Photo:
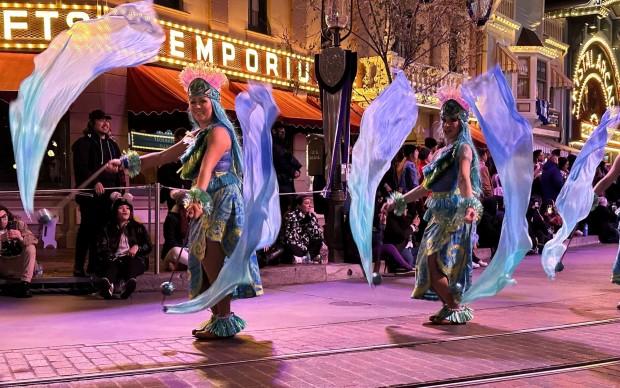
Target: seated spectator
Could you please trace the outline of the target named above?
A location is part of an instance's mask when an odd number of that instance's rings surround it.
[[[536,197],[530,199],[530,204],[526,213],[526,217],[528,224],[528,232],[532,240],[534,252],[542,250],[543,246],[553,237],[552,233],[553,229],[551,225],[545,221],[539,210],[540,206],[540,200]]]
[[[313,211],[312,200],[311,196],[297,196],[293,203],[294,208],[290,211],[286,213],[280,234],[280,243],[284,251],[281,261],[286,262],[302,263],[312,261],[320,264],[320,253],[324,240],[322,227],[319,224],[316,216]]]
[[[25,298],[31,297],[30,284],[36,263],[36,250],[35,246],[37,240],[24,222],[13,216],[5,206],[0,205],[0,277],[5,278],[15,278],[21,281],[15,291],[15,296]]]
[[[179,190],[173,190],[170,194],[176,203],[168,213],[165,220],[163,228],[164,242],[161,252],[161,256],[164,260],[164,265],[168,270],[172,271],[186,268],[188,263],[188,249],[185,241],[188,231],[189,222],[184,205],[184,201],[188,196],[185,191]]]
[[[557,232],[561,228],[563,221],[555,206],[555,202],[552,200],[544,200],[543,205],[544,213],[542,214],[544,219],[553,229],[553,233]]]
[[[100,294],[105,299],[111,299],[113,294],[115,284],[122,281],[120,298],[126,299],[136,290],[136,277],[143,274],[149,268],[149,257],[152,247],[147,229],[140,223],[134,220],[132,201],[131,195],[126,194],[121,197],[120,193],[116,192],[111,195],[113,202],[110,222],[104,227],[100,234],[97,247],[102,266],[102,277],[100,285]]]
[[[478,242],[478,247],[483,248],[491,248],[492,252],[495,252],[499,243],[501,233],[502,221],[502,217],[498,215],[497,211],[498,209],[498,204],[496,198],[492,196],[485,198],[482,200],[483,212],[481,217],[477,224],[477,233],[479,237]]]
[[[408,215],[408,210],[405,210],[404,214],[400,216],[396,216],[392,211],[387,216],[386,225],[383,242],[386,244],[390,244],[394,245],[405,261],[412,267],[415,265],[418,248],[413,234],[416,231],[420,221],[419,217],[416,215],[413,221]]]
[[[383,244],[383,237],[386,226],[387,216],[385,213],[379,212],[379,213],[374,226],[373,224],[372,246],[373,262],[375,263],[373,271],[379,274],[381,260],[385,261],[387,269],[389,273],[397,273],[403,275],[413,275],[414,271],[413,266],[404,259],[397,248],[392,244]]]
[[[591,212],[586,219],[589,234],[598,236],[601,243],[618,243],[619,239],[619,233],[615,226],[618,222],[618,218],[614,212],[608,207],[608,203],[606,197],[599,197],[599,203]]]

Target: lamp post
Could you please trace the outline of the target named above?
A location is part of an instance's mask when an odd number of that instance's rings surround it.
[[[350,108],[352,85],[356,73],[357,63],[357,54],[348,50],[343,50],[340,46],[341,42],[349,36],[351,32],[350,24],[353,10],[353,0],[322,0],[322,14],[324,15],[326,28],[322,29],[322,35],[331,41],[331,45],[315,56],[315,72],[320,89],[326,157],[326,167],[325,174],[327,183],[326,190],[329,205],[326,220],[326,242],[329,248],[329,261],[334,262],[344,262],[344,233],[342,225],[345,218],[344,207],[346,196],[346,178],[343,174],[348,163],[350,131]],[[341,37],[341,32],[349,30]]]

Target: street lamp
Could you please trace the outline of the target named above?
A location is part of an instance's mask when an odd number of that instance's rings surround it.
[[[328,213],[326,217],[326,243],[330,249],[329,260],[333,262],[344,262],[343,230],[342,225],[344,218],[344,202],[346,198],[346,180],[342,175],[348,162],[350,133],[350,109],[352,86],[356,74],[357,64],[357,54],[348,50],[343,50],[340,46],[341,42],[349,36],[351,32],[350,24],[353,10],[353,0],[322,0],[322,14],[325,18],[326,28],[322,30],[322,36],[331,40],[331,46],[315,56],[315,71],[320,90],[321,103],[323,116],[323,130],[325,142],[326,162],[325,174],[327,183],[326,192],[329,199]],[[341,32],[348,30],[345,35],[341,36]]]

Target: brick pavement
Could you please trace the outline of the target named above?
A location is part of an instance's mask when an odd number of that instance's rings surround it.
[[[60,346],[0,350],[0,386],[21,381],[41,382],[45,378],[56,387],[87,387],[91,386],[130,387],[281,386],[285,387],[372,386],[394,385],[540,368],[594,360],[620,358],[620,312],[614,308],[618,290],[605,283],[583,281],[609,276],[609,260],[598,262],[598,257],[614,255],[615,247],[570,252],[565,272],[553,283],[535,283],[529,275],[541,272],[538,259],[522,263],[523,270],[517,277],[520,284],[503,292],[500,296],[476,303],[476,319],[465,326],[433,326],[424,323],[428,314],[418,310],[382,318],[341,320],[328,317],[319,324],[294,325],[256,330],[247,330],[234,339],[217,342],[196,342],[189,336],[101,342]],[[498,386],[617,386],[618,365],[613,365],[600,369],[567,373],[502,383]],[[553,326],[605,320],[600,324],[578,326],[552,330]],[[341,295],[334,297],[335,303],[355,305],[356,301]],[[384,288],[399,288],[402,280],[386,279]],[[389,305],[372,304],[379,316],[393,307]],[[150,372],[139,377],[123,376],[127,371]],[[62,381],[53,379],[79,377],[80,381]],[[304,294],[318,293],[317,288],[306,288]],[[559,295],[549,295],[552,289],[560,289]],[[35,333],[45,333],[45,326]]]
[[[476,321],[464,326],[435,326],[419,324],[420,316],[408,316],[274,330],[248,331],[231,340],[216,342],[196,342],[191,337],[169,338],[84,345],[12,350],[0,352],[0,384],[22,380],[116,373],[126,371],[182,367],[194,364],[215,386],[233,384],[244,386],[274,385],[291,386],[372,386],[428,381],[494,372],[530,369],[583,361],[620,357],[620,316],[600,299],[594,303],[588,297],[577,300],[530,305],[519,308],[500,308],[479,311]],[[505,334],[519,330],[536,330],[545,326],[584,322],[581,312],[554,316],[553,311],[559,309],[569,310],[573,303],[587,305],[588,319],[611,320],[603,324],[511,334]],[[342,351],[335,354],[307,354],[313,352],[325,352],[330,350]],[[378,346],[378,348],[355,351],[349,348]]]

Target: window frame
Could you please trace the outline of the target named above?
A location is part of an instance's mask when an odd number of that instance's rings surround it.
[[[248,0],[248,17],[247,30],[266,35],[271,35],[271,31],[269,22],[268,18],[267,5],[267,0]],[[256,11],[253,10],[254,3],[255,1],[258,8]],[[256,22],[252,21],[256,17]]]
[[[530,57],[518,57],[519,63],[519,69],[517,75],[517,99],[529,99],[530,97]],[[523,68],[526,71],[522,71]]]

